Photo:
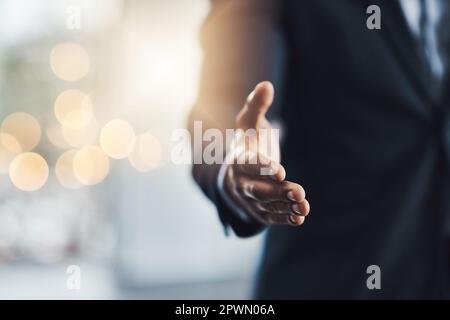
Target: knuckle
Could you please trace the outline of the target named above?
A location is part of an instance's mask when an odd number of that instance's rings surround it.
[[[281,205],[272,203],[268,205],[270,205],[270,210],[274,213],[279,214],[284,213],[285,210],[284,209]]]
[[[271,210],[269,209],[263,204],[259,202],[258,201],[255,205],[259,212],[263,213],[262,214],[266,216],[270,216],[271,212]]]
[[[247,198],[253,199],[254,197],[255,184],[253,183],[244,183],[242,187],[242,191],[243,195]]]
[[[303,200],[306,196],[306,193],[304,189],[301,185],[297,184],[297,187],[301,197]]]
[[[245,195],[245,192],[246,184],[243,178],[241,177],[237,177],[236,179],[235,188],[236,192],[241,195]]]

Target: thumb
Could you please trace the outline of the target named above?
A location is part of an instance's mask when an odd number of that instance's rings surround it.
[[[274,88],[271,82],[267,81],[259,83],[255,88],[253,92],[248,96],[246,103],[244,107],[238,115],[236,120],[238,128],[246,130],[250,128],[259,129],[261,123],[265,120],[265,116],[273,101],[274,97]]]

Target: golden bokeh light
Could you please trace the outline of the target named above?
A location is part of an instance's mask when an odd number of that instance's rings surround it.
[[[18,141],[12,136],[8,134],[4,133],[0,133],[0,174],[5,174],[9,172],[9,165],[16,155],[22,151],[21,147]]]
[[[70,147],[64,138],[61,125],[56,124],[56,125],[49,126],[46,130],[46,134],[49,141],[55,146],[62,149],[65,149]]]
[[[76,89],[64,90],[56,99],[54,107],[54,112],[57,119],[62,126],[73,129],[78,129],[87,125],[93,116],[92,102],[89,96],[81,91]]]
[[[72,128],[63,126],[61,129],[62,130],[62,134],[66,143],[73,147],[80,147],[92,144],[96,141],[99,129],[99,125],[95,117],[92,117],[87,125],[83,127],[77,128]]]
[[[27,113],[23,112],[18,112],[12,114],[5,118],[2,124],[1,129],[1,133],[5,133],[10,135],[14,137],[21,146],[22,151],[29,151],[33,149],[39,142],[41,137],[41,129],[39,124],[37,120],[31,115]]]
[[[104,126],[101,131],[100,138],[100,145],[105,153],[112,158],[117,159],[121,159],[127,157],[130,153],[133,147],[135,136],[134,130],[130,124],[122,120],[115,119],[111,121]]]
[[[73,161],[73,168],[75,177],[84,185],[94,185],[100,183],[108,175],[110,167],[109,159],[102,149],[96,146],[86,146],[79,150],[75,155]]]
[[[12,182],[18,189],[25,191],[34,191],[40,189],[46,182],[48,178],[49,174],[49,169],[47,163],[41,155],[30,152],[26,153],[22,153],[15,157],[11,163],[9,169],[9,175]]]
[[[76,43],[70,42],[61,43],[53,48],[50,54],[50,65],[54,73],[62,80],[71,82],[80,80],[88,74],[90,67],[90,59],[88,54],[85,49]]]
[[[69,189],[77,189],[83,186],[75,175],[73,163],[74,163],[74,159],[77,152],[77,150],[68,150],[61,155],[56,162],[55,171],[56,176],[61,185]]]
[[[141,172],[146,172],[151,170],[157,167],[161,163],[162,157],[162,147],[160,141],[153,135],[149,133],[145,133],[136,137],[132,151],[129,155],[128,159],[133,167],[137,170]]]

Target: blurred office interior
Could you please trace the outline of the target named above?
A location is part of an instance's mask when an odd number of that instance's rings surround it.
[[[208,0],[35,0],[1,0],[0,5],[0,120],[2,124],[0,154],[0,299],[133,299],[220,299],[236,299],[249,297],[260,251],[262,236],[246,239],[225,236],[213,206],[206,201],[191,179],[189,166],[170,162],[171,131],[185,126],[186,117],[196,98],[202,55],[199,39],[199,29],[208,11]],[[68,269],[73,264],[81,269],[81,286],[78,291],[67,287]],[[119,143],[125,144],[131,126],[133,146],[129,154],[114,156],[114,150],[120,153]],[[108,125],[124,131],[119,139],[104,128]],[[48,180],[43,171],[42,158],[48,166]],[[109,144],[113,151],[104,153],[104,146]],[[20,171],[30,167],[37,172]],[[36,156],[17,158],[26,153]],[[72,172],[75,161],[78,171]]]

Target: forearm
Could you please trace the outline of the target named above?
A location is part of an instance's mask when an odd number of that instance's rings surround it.
[[[203,129],[214,128],[223,131],[234,128],[236,116],[241,108],[248,94],[259,81],[268,80],[278,83],[273,71],[279,64],[281,41],[279,21],[279,0],[216,0],[211,2],[211,11],[202,28],[202,43],[204,56],[199,93],[196,105],[189,116],[189,125],[192,134],[194,121],[201,121]],[[211,165],[203,164],[194,164],[192,171],[194,178],[205,194],[217,207],[221,221],[227,229],[231,227],[238,236],[251,236],[263,230],[264,226],[250,219],[243,219],[243,215],[238,213],[239,209],[228,199],[218,180],[219,176],[220,164]]]
[[[226,195],[226,191],[224,190],[223,179],[220,174],[223,167],[222,163],[212,164],[207,164],[203,162],[199,164],[193,164],[192,169],[192,174],[194,179],[206,196],[213,202],[217,209],[221,222],[223,225],[226,233],[228,234],[230,227],[234,232],[235,234],[241,237],[250,237],[264,230],[265,226],[259,223],[249,216]],[[200,121],[191,114],[189,122],[191,124],[195,121]],[[190,126],[192,135],[194,133],[191,125]],[[199,150],[193,150],[193,152],[202,152]]]

